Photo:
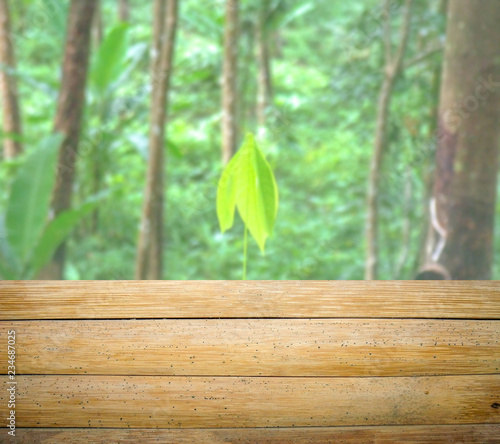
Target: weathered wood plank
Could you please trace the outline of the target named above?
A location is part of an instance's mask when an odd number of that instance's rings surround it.
[[[114,427],[148,428],[273,427],[387,425],[500,423],[500,409],[494,407],[500,400],[500,375],[467,376],[356,378],[257,378],[215,377],[63,376],[19,376],[17,386],[16,421],[17,427]],[[2,375],[2,389],[0,393],[0,417],[7,417],[6,390],[7,378]]]
[[[287,317],[298,318],[338,317],[361,318],[445,318],[500,319],[500,283],[485,281],[438,281],[374,281],[370,282],[340,281],[144,281],[93,281],[70,282],[48,281],[0,281],[0,319],[91,319],[114,318],[235,318]]]
[[[397,376],[498,373],[500,369],[500,321],[425,320],[335,319],[310,320],[290,319],[255,319],[207,320],[183,319],[179,320],[40,321],[0,322],[0,338],[7,338],[7,330],[15,330],[17,338],[17,373],[22,374],[74,374],[147,375],[318,376]],[[7,357],[7,341],[0,341],[0,356]],[[0,358],[0,373],[6,374],[7,360]]]
[[[318,427],[310,428],[288,428],[192,429],[63,429],[29,428],[16,430],[16,444],[56,444],[61,443],[84,444],[106,444],[113,443],[126,444],[147,443],[208,444],[237,443],[242,444],[328,444],[334,443],[355,444],[373,442],[388,444],[413,443],[428,444],[451,443],[470,443],[493,444],[499,442],[500,424],[480,424],[482,425],[418,426],[339,427],[333,428]]]

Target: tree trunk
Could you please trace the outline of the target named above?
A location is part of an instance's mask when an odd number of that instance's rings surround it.
[[[0,83],[1,95],[3,103],[3,131],[6,133],[12,133],[20,136],[22,132],[20,113],[18,101],[18,94],[16,78],[7,71],[10,69],[15,69],[16,65],[12,38],[9,9],[8,0],[0,0]],[[22,144],[14,138],[5,137],[4,142],[4,158],[11,159],[20,154],[23,150]]]
[[[153,85],[152,92],[151,119],[148,165],[142,217],[139,238],[136,266],[136,279],[161,279],[163,263],[163,237],[164,163],[166,113],[168,108],[168,95],[173,61],[178,15],[178,0],[155,0],[154,7],[154,38],[152,54],[152,81]]]
[[[235,152],[237,147],[237,87],[238,59],[237,55],[238,51],[238,16],[239,0],[226,0],[226,17],[224,43],[223,82],[222,117],[222,155],[223,165],[227,164]]]
[[[498,166],[498,154],[500,139],[500,60],[498,46],[500,39],[500,2],[496,0],[449,1],[447,35],[438,124],[438,143],[433,195],[431,201],[431,223],[434,230],[428,246],[429,255],[418,278],[455,279],[490,279],[493,253],[493,234]]]
[[[271,65],[269,49],[269,36],[266,30],[266,26],[268,10],[268,4],[265,0],[260,7],[259,15],[256,26],[257,59],[258,63],[258,82],[257,105],[257,120],[259,127],[264,128],[266,125],[266,112],[272,100],[272,84]]]
[[[164,199],[163,195],[164,185],[164,167],[162,167],[161,176],[159,179],[160,184],[155,190],[155,202],[161,202],[161,212],[152,221],[152,239],[157,239],[150,242],[146,264],[148,271],[144,278],[151,279],[157,279],[161,278],[163,267],[163,221],[164,223],[163,213]],[[161,79],[161,53],[163,41],[165,20],[167,12],[167,6],[165,1],[159,1],[154,8],[153,39],[153,46],[151,52],[151,67],[152,82],[156,79]],[[167,104],[168,102],[168,88],[167,90]],[[163,158],[160,162],[164,163]]]
[[[96,8],[94,14],[92,29],[92,38],[95,48],[98,48],[101,44],[103,40],[104,28],[102,10],[102,0],[96,0]]]
[[[96,5],[93,18],[92,31],[93,50],[98,51],[103,41],[104,35],[103,6],[103,0],[96,0]],[[100,157],[100,147],[96,145],[96,153],[93,157],[92,162],[92,193],[97,194],[101,189],[101,185],[103,177],[102,164]],[[91,222],[90,231],[93,235],[97,233],[99,229],[99,217],[100,213],[99,208],[95,208],[92,212],[91,217]]]
[[[401,28],[400,43],[396,55],[392,58],[390,27],[390,0],[385,1],[385,51],[386,63],[384,73],[385,74],[379,97],[377,112],[377,118],[374,150],[371,162],[368,193],[368,212],[366,233],[367,243],[367,253],[365,275],[365,279],[370,280],[377,279],[378,253],[378,200],[380,177],[383,158],[387,143],[387,125],[389,117],[389,109],[395,82],[401,71],[403,58],[408,38],[410,26],[410,13],[412,0],[406,0],[405,14]]]
[[[130,9],[128,0],[117,0],[119,1],[118,8],[118,16],[120,21],[124,22],[128,22],[130,18]]]
[[[69,8],[67,34],[63,65],[61,86],[55,120],[54,131],[63,134],[64,138],[59,153],[56,177],[56,182],[52,202],[53,215],[56,215],[70,207],[75,173],[82,114],[85,101],[85,90],[88,67],[91,26],[96,5],[96,0],[72,0]],[[46,279],[62,279],[65,259],[65,244],[63,243],[56,251],[51,262],[42,273],[42,277]]]

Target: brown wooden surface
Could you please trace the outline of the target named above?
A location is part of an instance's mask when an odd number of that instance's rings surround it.
[[[377,443],[500,442],[500,284],[495,282],[338,282],[321,281],[241,282],[204,281],[126,282],[76,282],[35,281],[29,282],[0,282],[0,373],[6,373],[7,331],[16,330],[17,442],[32,443],[176,442],[181,443],[283,443],[372,442]],[[0,376],[0,417],[7,418],[7,376]],[[0,443],[8,437],[4,423]]]
[[[500,375],[362,378],[283,378],[120,376],[17,376],[17,427],[85,427],[154,428],[267,427],[386,425],[500,423],[500,409],[491,407],[500,401]],[[2,389],[0,393],[0,417],[7,417],[7,404],[6,377],[2,375]]]
[[[153,281],[89,281],[73,282],[51,281],[5,281],[0,283],[0,319],[6,320],[21,319],[97,319],[120,318],[239,318],[286,317],[299,318],[428,318],[500,319],[500,283],[485,281],[375,281],[371,282],[339,281]]]
[[[30,428],[17,430],[15,442],[19,444],[57,444],[61,443],[84,444],[107,444],[111,443],[130,444],[168,443],[187,444],[220,444],[224,443],[253,444],[315,444],[348,443],[357,444],[368,443],[389,444],[414,443],[427,444],[450,443],[470,443],[493,444],[499,442],[500,432],[500,424],[482,424],[480,425],[420,426],[345,427],[327,428],[323,427],[303,428],[191,429],[65,429]]]
[[[122,375],[223,375],[246,376],[393,376],[498,373],[500,368],[500,321],[340,319],[303,320],[299,319],[213,319],[209,320],[183,319],[178,320],[6,321],[0,321],[0,338],[6,338],[8,330],[16,330],[17,363],[16,371],[20,374],[85,374]],[[7,341],[0,341],[0,373],[6,374]]]

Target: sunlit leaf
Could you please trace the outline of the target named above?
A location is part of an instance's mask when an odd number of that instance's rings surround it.
[[[233,176],[234,168],[237,163],[240,152],[237,152],[233,157],[224,170],[218,185],[216,206],[217,208],[217,213],[221,230],[223,233],[232,227],[234,222],[234,213],[236,208],[235,191],[236,193],[234,174]]]
[[[257,145],[253,134],[248,134],[243,145],[225,169],[220,181],[217,196],[217,212],[221,229],[223,233],[233,225],[235,208],[237,208],[240,215],[251,234],[257,242],[262,252],[264,252],[266,238],[271,235],[277,215],[278,203],[278,190],[272,170]]]
[[[235,170],[236,188],[236,204],[240,215],[263,253],[266,240],[272,233],[277,213],[278,201],[277,186],[271,169],[257,145],[253,135],[249,134],[246,138]]]

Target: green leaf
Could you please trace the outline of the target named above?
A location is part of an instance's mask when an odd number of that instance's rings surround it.
[[[19,169],[13,182],[7,205],[6,218],[6,231],[8,243],[22,265],[26,263],[32,248],[35,244],[42,232],[47,220],[50,202],[55,179],[57,154],[62,141],[62,135],[54,134],[43,140],[40,147],[33,153]]]
[[[239,150],[233,157],[227,165],[224,170],[219,181],[217,192],[216,202],[217,214],[221,231],[223,233],[232,227],[234,222],[234,214],[236,207],[236,203],[235,196],[236,198],[235,180],[233,176],[234,167],[240,154]]]
[[[44,265],[48,263],[59,245],[68,237],[78,223],[83,217],[92,212],[105,195],[105,193],[100,194],[91,198],[77,209],[73,209],[62,212],[48,224],[43,234],[39,240],[33,251],[32,259],[28,271],[28,275],[24,278],[31,278],[35,277]]]
[[[247,134],[239,160],[235,168],[236,188],[236,205],[240,215],[254,238],[257,242],[262,252],[264,252],[266,238],[271,235],[276,217],[278,205],[278,196],[276,183],[271,168],[258,147],[252,134]]]
[[[217,195],[217,212],[222,232],[232,227],[234,220],[234,211],[236,206],[243,221],[263,252],[265,248],[265,241],[272,233],[277,214],[278,204],[278,188],[272,170],[257,145],[253,134],[248,134],[242,147],[227,166],[220,180]]]
[[[124,23],[120,23],[111,30],[101,45],[96,55],[90,74],[90,84],[96,94],[101,95],[106,93],[111,87],[114,82],[118,80],[123,71],[126,57],[127,48],[128,24]]]

